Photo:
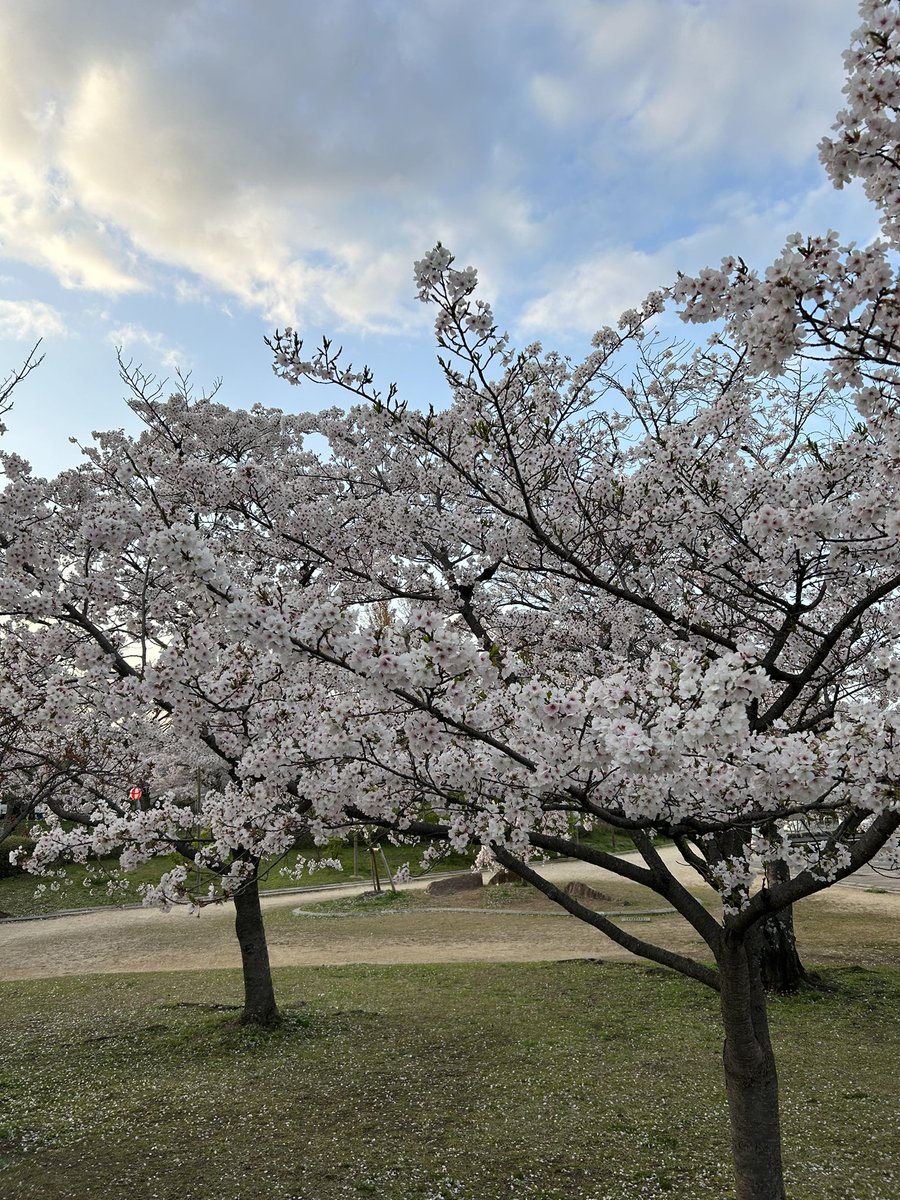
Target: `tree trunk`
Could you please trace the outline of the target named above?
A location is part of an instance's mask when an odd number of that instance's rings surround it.
[[[254,874],[244,882],[234,897],[236,914],[235,929],[241,952],[244,990],[244,1007],[240,1022],[272,1029],[279,1021],[269,960],[265,930],[260,906],[257,874],[254,868]]]
[[[718,961],[721,984],[720,999],[725,1035],[723,1058],[730,1119],[737,1200],[785,1200],[782,1163],[777,1071],[770,1039],[759,959],[761,934],[753,930],[746,938],[736,942],[726,936]]]
[[[794,994],[811,981],[799,957],[796,946],[792,908],[788,907],[768,917],[761,926],[762,940],[760,951],[760,962],[763,985],[766,991],[781,994]],[[783,860],[766,863],[766,887],[786,881],[790,878],[790,869]]]

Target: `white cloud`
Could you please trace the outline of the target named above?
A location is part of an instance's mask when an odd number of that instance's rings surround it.
[[[172,283],[173,292],[178,302],[182,304],[197,304],[208,305],[211,299],[208,287],[201,282],[183,277],[176,277]]]
[[[141,292],[186,297],[185,286],[231,298],[277,322],[312,321],[374,331],[417,324],[411,305],[410,263],[440,237],[503,289],[521,291],[521,280],[547,259],[577,265],[612,241],[622,209],[651,232],[689,210],[693,226],[705,223],[717,172],[742,170],[756,179],[808,160],[838,101],[841,48],[852,20],[845,0],[512,0],[364,4],[348,0],[319,5],[263,0],[252,6],[176,0],[129,6],[106,0],[5,0],[0,15],[0,254],[52,271],[64,286],[118,296]],[[606,262],[607,291],[643,264],[620,251]]]
[[[608,142],[611,156],[598,143],[597,152],[609,164],[617,153],[636,158],[649,153],[685,169],[688,163],[719,156],[724,163],[746,167],[808,156],[830,123],[842,80],[840,52],[857,20],[846,0],[683,0],[608,0],[601,6],[589,0],[572,0],[558,9],[571,38],[568,71],[556,83],[552,105],[562,107],[559,91],[569,91],[568,108],[598,124],[598,141]],[[592,105],[588,88],[600,84],[600,92]]]
[[[539,331],[591,334],[602,325],[614,325],[624,309],[637,305],[653,290],[673,284],[679,272],[691,274],[706,266],[717,266],[725,255],[740,256],[751,266],[764,269],[780,251],[787,236],[794,231],[812,235],[836,226],[846,239],[865,243],[877,234],[877,221],[860,188],[854,186],[837,193],[825,182],[792,203],[784,200],[762,206],[743,194],[722,197],[714,207],[711,221],[685,236],[673,239],[649,252],[628,244],[612,245],[573,266],[556,271],[546,292],[525,304],[517,323],[521,333],[533,335]]]
[[[136,357],[141,360],[141,350],[150,350],[153,361],[144,364],[148,370],[156,370],[161,366],[167,370],[187,372],[191,369],[188,357],[182,349],[169,343],[162,333],[148,330],[137,324],[128,323],[117,327],[108,332],[106,340],[111,344],[120,349],[125,357]]]
[[[534,75],[529,82],[529,96],[536,109],[550,123],[557,126],[566,126],[576,117],[578,110],[576,90],[570,86],[568,80],[559,75],[541,71]]]
[[[10,151],[0,170],[0,239],[4,253],[52,270],[65,285],[119,293],[166,286],[168,269],[186,272],[276,319],[293,319],[299,311],[331,309],[340,319],[374,329],[396,318],[410,295],[410,261],[436,239],[432,229],[420,239],[421,213],[431,209],[439,226],[460,200],[457,179],[473,168],[489,193],[497,182],[488,109],[489,64],[438,2],[416,10],[367,7],[345,2],[326,6],[265,5],[276,26],[259,10],[225,9],[211,22],[204,2],[152,5],[132,27],[100,3],[31,5],[13,0],[0,16],[9,56],[0,79],[0,131]],[[479,188],[462,205],[473,242],[484,211]],[[485,242],[517,236],[503,224],[482,230]],[[428,201],[446,188],[449,207]]]
[[[0,338],[21,341],[31,341],[52,336],[65,337],[67,332],[65,323],[62,316],[55,308],[41,301],[31,300],[13,301],[0,299]]]

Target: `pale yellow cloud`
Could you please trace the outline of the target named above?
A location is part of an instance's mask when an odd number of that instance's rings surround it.
[[[35,300],[0,300],[0,338],[22,341],[33,341],[44,338],[66,336],[67,331],[63,316],[51,305]]]
[[[414,5],[266,4],[276,21],[260,20],[257,7],[174,0],[132,6],[89,0],[5,0],[0,11],[0,255],[49,270],[64,286],[118,296],[145,291],[185,297],[185,279],[282,323],[304,317],[375,332],[419,323],[410,277],[410,262],[440,238],[478,268],[494,290],[521,293],[523,273],[552,256],[587,288],[592,263],[605,256],[603,293],[631,285],[646,265],[621,250],[609,258],[618,216],[606,182],[627,164],[638,173],[636,189],[660,187],[666,172],[698,178],[739,161],[748,169],[811,151],[831,117],[844,0],[566,0],[500,0],[488,7],[473,0],[424,0]],[[628,201],[652,216],[654,196],[640,192]],[[709,224],[709,213],[690,213],[693,225]],[[537,299],[525,319],[542,311]]]

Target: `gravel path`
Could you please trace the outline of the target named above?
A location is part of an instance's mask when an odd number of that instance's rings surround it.
[[[359,884],[326,891],[264,897],[272,966],[367,962],[378,963],[545,960],[595,956],[613,960],[633,957],[578,920],[535,920],[533,915],[500,910],[485,912],[467,904],[461,912],[454,897],[443,898],[428,910],[348,917],[341,921],[310,921],[292,915],[291,909],[321,900],[361,894],[369,885]],[[179,911],[167,914],[151,909],[98,909],[86,914],[36,921],[0,923],[0,981],[76,974],[234,967],[240,963],[233,932],[233,911],[230,905],[206,909],[198,919]],[[900,881],[873,873],[804,902],[851,914],[900,917]],[[662,915],[628,928],[672,949],[708,957],[708,951],[679,917]],[[541,870],[556,882],[582,881],[598,888],[622,886],[619,876],[578,862],[553,862]],[[701,886],[698,877],[682,860],[673,846],[661,851],[676,876],[693,888]],[[635,906],[635,910],[660,908],[659,899],[649,894]],[[427,886],[427,880],[410,885],[415,889]]]

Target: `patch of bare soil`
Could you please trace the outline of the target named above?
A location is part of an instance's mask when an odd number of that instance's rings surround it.
[[[264,899],[272,966],[477,961],[533,961],[585,957],[622,960],[633,956],[525,887],[484,888],[435,903],[437,898],[422,896],[412,908],[394,913],[353,914],[338,920],[312,920],[291,913],[302,902],[296,894]],[[207,910],[198,918],[149,910],[100,910],[80,916],[0,924],[0,979],[9,980],[78,974],[184,970],[239,966],[231,905]],[[868,942],[883,947],[887,961],[900,961],[896,918],[900,916],[900,893],[881,894],[840,886],[802,903],[796,912],[802,952],[807,961],[853,961],[864,929]],[[584,882],[610,898],[600,910],[621,907],[638,919],[642,910],[662,907],[658,897],[609,873],[583,864],[553,863],[543,869],[556,883]],[[708,959],[708,949],[678,916],[657,916],[621,924],[624,929],[670,949]],[[713,903],[713,894],[688,867],[677,870],[694,893]],[[304,907],[320,899],[357,894],[365,888],[350,887],[301,899]]]

